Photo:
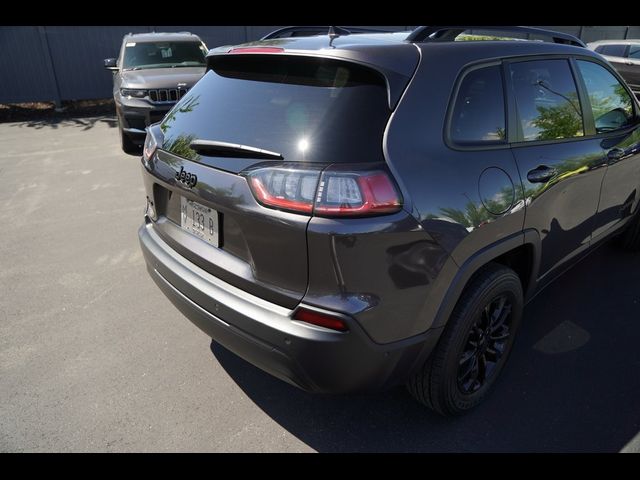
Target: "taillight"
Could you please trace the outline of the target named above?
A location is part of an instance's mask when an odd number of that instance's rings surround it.
[[[142,161],[145,166],[148,167],[151,160],[157,149],[158,145],[156,138],[152,129],[148,128],[143,148],[143,152]]]
[[[317,193],[314,211],[314,215],[325,216],[350,216],[386,214],[398,211],[402,205],[399,195],[389,174],[384,171],[375,171],[355,172],[333,171],[329,169],[322,174]]]
[[[308,170],[278,167],[265,167],[249,172],[248,177],[249,184],[257,200],[262,204],[266,206],[294,212],[310,214],[313,210],[313,204],[320,171],[316,170]]]
[[[331,315],[300,307],[294,314],[292,318],[303,322],[339,331],[347,331],[348,329],[347,324],[341,319]]]
[[[329,167],[322,171],[303,167],[281,166],[269,166],[255,169],[246,173],[250,187],[259,203],[265,206],[300,213],[329,217],[381,215],[397,212],[401,209],[402,203],[400,195],[391,176],[383,169],[361,170],[342,165]]]

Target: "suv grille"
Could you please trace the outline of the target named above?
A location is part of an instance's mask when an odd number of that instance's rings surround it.
[[[179,88],[177,89],[152,89],[148,90],[149,97],[152,102],[174,102],[182,98],[187,92],[188,88]]]

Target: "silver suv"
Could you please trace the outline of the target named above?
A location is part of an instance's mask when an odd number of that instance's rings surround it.
[[[113,92],[118,120],[122,148],[124,152],[131,154],[139,154],[144,140],[146,127],[161,120],[173,106],[205,73],[207,48],[203,41],[196,35],[186,32],[178,33],[161,33],[129,34],[124,37],[118,58],[104,59],[104,67],[113,71]]]

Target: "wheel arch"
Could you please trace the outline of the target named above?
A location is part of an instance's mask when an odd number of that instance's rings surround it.
[[[454,308],[471,279],[485,266],[491,262],[495,262],[512,268],[518,275],[522,283],[525,303],[534,296],[537,284],[536,280],[540,263],[541,241],[538,232],[532,229],[528,229],[505,238],[482,249],[465,261],[460,267],[446,293],[435,317],[431,328],[441,328],[446,324]]]

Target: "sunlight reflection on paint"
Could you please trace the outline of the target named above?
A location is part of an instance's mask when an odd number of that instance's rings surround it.
[[[306,138],[302,138],[298,143],[298,149],[301,153],[305,153],[308,149],[309,147],[309,143],[307,139]]]

